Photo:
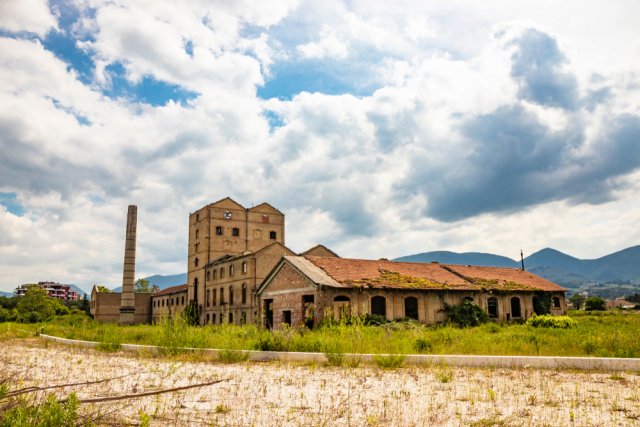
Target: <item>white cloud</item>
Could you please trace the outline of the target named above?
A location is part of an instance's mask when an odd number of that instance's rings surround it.
[[[322,242],[346,257],[392,257],[430,250],[491,251],[511,257],[550,245],[580,257],[593,257],[638,243],[637,218],[640,183],[637,170],[616,177],[607,201],[578,203],[566,195],[499,212],[485,211],[455,222],[441,222],[424,215],[434,203],[434,194],[455,194],[455,178],[475,170],[504,167],[504,163],[475,163],[468,161],[481,147],[490,152],[493,141],[470,137],[465,126],[502,108],[525,112],[551,134],[585,135],[570,158],[589,159],[603,151],[611,120],[623,114],[640,115],[638,51],[616,41],[631,34],[629,18],[637,6],[627,3],[628,11],[603,11],[599,4],[498,2],[396,3],[378,1],[281,2],[119,2],[86,0],[81,22],[62,31],[83,38],[79,45],[96,61],[95,82],[83,83],[70,66],[36,40],[0,38],[0,143],[2,148],[0,192],[13,192],[26,213],[19,218],[0,207],[0,287],[6,290],[22,282],[51,279],[87,285],[96,282],[120,285],[126,205],[139,205],[138,275],[179,273],[186,269],[186,222],[189,211],[228,195],[247,205],[269,201],[287,214],[287,245],[299,251]],[[514,35],[523,30],[522,18],[556,39],[567,61],[562,71],[576,76],[579,98],[586,101],[575,112],[518,98],[522,84],[511,76]],[[369,95],[332,95],[302,92],[288,100],[259,100],[255,89],[267,80],[280,63],[293,59],[330,66],[331,61],[358,65],[344,77],[354,85],[375,80],[377,89]],[[149,76],[194,92],[195,99],[153,106],[125,97],[110,100],[101,90],[109,85],[108,64],[122,63],[132,83]],[[586,33],[573,24],[559,25],[573,7],[582,12],[577,19],[590,29],[605,25],[608,31]],[[20,28],[43,35],[56,25],[55,19],[21,22]],[[575,162],[545,175],[548,180],[564,179],[582,164]],[[265,112],[274,113],[283,123],[270,130]],[[19,7],[11,10],[12,22],[20,22]],[[498,29],[508,29],[501,38],[491,36]],[[8,28],[6,14],[0,14],[2,28]],[[595,60],[584,55],[593,46]]]
[[[0,2],[0,29],[12,32],[31,32],[37,34],[42,37],[49,31],[57,27],[55,18],[49,9],[47,0],[4,0]]]

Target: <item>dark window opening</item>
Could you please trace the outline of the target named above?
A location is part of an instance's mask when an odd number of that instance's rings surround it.
[[[184,305],[185,301],[184,295],[183,297],[182,295],[181,301],[181,305]]]
[[[236,227],[232,228],[232,236],[236,237],[240,236],[240,232],[239,228],[234,228]]]
[[[230,312],[228,316],[228,322],[229,324],[233,324],[233,313]]]
[[[247,300],[247,288],[246,284],[243,283],[242,285],[241,292],[241,298],[242,304],[246,304]]]
[[[553,297],[553,307],[556,308],[561,308],[560,298],[558,297]]]
[[[381,296],[375,296],[371,298],[371,313],[373,314],[380,315],[386,317],[386,298]]]
[[[220,279],[223,279],[225,276],[225,271],[223,266],[220,270]]]
[[[198,239],[199,237],[199,231],[197,228],[195,231],[195,238]]]
[[[292,315],[291,310],[284,310],[283,313],[283,323],[284,323],[290,326],[292,323]]]
[[[245,311],[244,310],[241,314],[240,323],[242,325],[246,324],[246,320],[247,316]]]
[[[234,276],[234,272],[235,270],[234,265],[231,265],[229,268],[230,277]]]
[[[511,299],[511,317],[514,318],[520,318],[521,316],[521,307],[520,300],[518,297],[514,297],[512,298]]]
[[[207,290],[206,293],[206,306],[209,307],[210,305],[210,290]]]
[[[223,228],[220,226],[216,226],[215,232],[217,236],[219,236],[223,235]]]
[[[274,231],[270,231],[269,236],[270,239],[272,240],[276,240],[277,236],[277,233]]]
[[[212,304],[214,306],[216,306],[216,302],[217,294],[216,296],[217,292],[216,289],[213,289],[212,292],[212,301],[213,299]]]
[[[208,324],[210,320],[210,315],[208,312],[206,315],[206,323]]]
[[[405,311],[405,317],[407,317],[413,319],[418,320],[418,302],[417,298],[413,297],[408,297],[404,299]]]
[[[197,223],[199,220],[199,214],[196,214],[196,218],[195,216],[196,220]]]
[[[487,309],[488,313],[491,318],[498,318],[499,314],[498,309],[498,302],[496,297],[490,297],[487,301]]]
[[[220,305],[224,305],[224,288],[221,288],[220,291]]]
[[[199,263],[199,259],[196,257],[194,260],[194,266],[197,267]]]
[[[234,304],[234,291],[233,286],[230,286],[229,289],[229,304],[232,305]]]
[[[214,280],[218,279],[217,278],[217,270],[214,269],[213,271],[212,278]]]
[[[266,299],[264,301],[265,323],[265,327],[268,329],[272,329],[273,325],[273,299]]]
[[[198,288],[198,278],[194,278],[193,284],[194,292],[194,300],[197,304]]]
[[[215,324],[216,322],[216,317],[217,317],[215,313],[212,315],[212,324]]]

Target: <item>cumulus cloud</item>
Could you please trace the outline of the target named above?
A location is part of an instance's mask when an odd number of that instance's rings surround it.
[[[34,33],[42,37],[49,31],[57,27],[56,18],[51,12],[49,8],[46,0],[3,0],[0,4],[0,29],[14,33],[27,32]]]
[[[208,2],[122,2],[90,0],[66,4],[73,13],[51,8],[61,18],[11,26],[3,13],[0,53],[0,191],[23,209],[17,215],[0,206],[0,265],[4,290],[25,281],[51,279],[89,285],[95,281],[119,286],[127,204],[139,204],[139,275],[184,272],[186,260],[186,222],[189,211],[228,195],[248,206],[267,200],[287,214],[287,244],[298,251],[323,242],[344,256],[391,257],[432,249],[511,251],[512,236],[544,246],[572,241],[570,232],[607,218],[618,231],[635,221],[620,201],[639,194],[640,76],[619,64],[608,70],[584,67],[574,54],[585,40],[561,27],[507,22],[516,9],[500,8],[501,18],[490,18],[482,8],[400,2],[391,9],[386,2]],[[594,226],[609,248],[617,249],[635,236],[607,237],[605,230]],[[547,224],[558,239],[545,242],[535,223]],[[149,88],[165,91],[163,102],[150,102]],[[621,214],[584,214],[603,206]],[[56,26],[64,47],[47,36]],[[73,53],[91,64],[80,71]],[[557,216],[559,209],[566,212],[579,226]],[[20,22],[17,5],[11,22]]]

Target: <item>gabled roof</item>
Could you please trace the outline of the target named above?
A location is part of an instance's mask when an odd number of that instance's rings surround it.
[[[215,202],[209,204],[208,207],[228,207],[232,206],[243,210],[246,208],[231,198],[230,197],[226,197],[224,198],[219,200]]]
[[[183,292],[187,290],[187,284],[181,284],[183,285],[179,285],[166,288],[158,292],[151,295],[152,297],[161,296],[178,293]]]
[[[299,254],[306,257],[308,255],[313,256],[313,252],[319,251],[323,251],[323,250],[331,254],[336,257],[340,256],[333,251],[325,246],[321,244],[318,244],[314,246]]]
[[[493,291],[552,291],[563,292],[565,289],[534,274],[517,269],[509,268],[463,266],[432,263],[413,263],[397,262],[386,260],[366,260],[329,257],[297,256],[299,257],[288,256],[282,260],[291,264],[315,284],[336,287],[355,287],[434,290]]]
[[[252,211],[268,213],[274,213],[282,215],[284,215],[283,213],[268,203],[264,202],[260,204],[250,208],[246,210],[251,211]]]

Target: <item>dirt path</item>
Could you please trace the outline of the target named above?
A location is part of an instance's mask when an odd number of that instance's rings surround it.
[[[137,424],[148,415],[152,425],[245,425],[268,426],[278,425],[303,426],[365,425],[422,426],[453,425],[501,426],[560,425],[628,426],[640,424],[640,374],[559,371],[526,369],[486,369],[434,367],[426,368],[411,367],[388,371],[369,366],[350,368],[291,365],[279,363],[246,363],[231,365],[208,362],[146,357],[53,345],[40,340],[18,340],[0,342],[0,375],[15,374],[22,381],[16,387],[38,386],[116,378],[110,381],[55,391],[61,397],[74,390],[80,399],[138,393],[183,386],[220,379],[227,381],[208,386],[153,396],[82,406],[82,412],[103,414],[105,424]]]

